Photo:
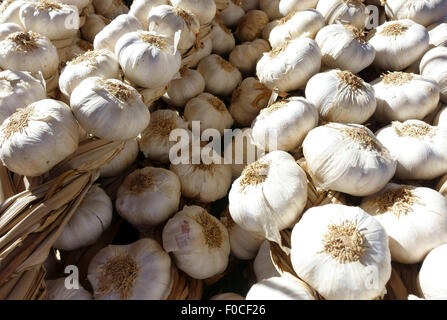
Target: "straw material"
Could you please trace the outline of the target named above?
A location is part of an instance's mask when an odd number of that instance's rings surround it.
[[[17,193],[15,189],[12,181],[11,176],[8,170],[5,166],[1,165],[0,166],[0,204],[1,204],[7,199]]]
[[[203,292],[203,284],[201,280],[194,279],[188,276],[183,272],[179,270],[174,266],[172,266],[172,278],[173,283],[170,295],[168,296],[167,300],[200,300],[202,296]]]

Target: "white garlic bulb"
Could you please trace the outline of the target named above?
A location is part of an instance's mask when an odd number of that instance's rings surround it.
[[[272,92],[263,84],[253,77],[249,77],[244,79],[238,87],[233,91],[232,96],[231,103],[229,110],[235,122],[242,126],[249,126],[262,109],[266,107]]]
[[[58,54],[56,49],[49,39],[32,31],[26,32],[15,32],[11,34],[5,39],[0,42],[0,68],[5,69],[27,71],[34,73],[42,72],[44,78],[47,79],[54,75],[57,71],[59,62]]]
[[[438,47],[430,50],[424,55],[421,61],[420,67],[420,71],[421,75],[429,77],[435,80],[438,84],[440,88],[440,97],[442,102],[447,103],[447,70],[445,62],[447,58],[447,47]]]
[[[316,9],[321,12],[324,17],[327,24],[333,24],[337,23],[348,24],[353,26],[362,30],[365,26],[367,18],[366,10],[365,6],[362,2],[362,0],[319,0]]]
[[[110,245],[99,251],[91,261],[88,268],[88,279],[93,288],[95,300],[163,300],[167,298],[170,293],[173,282],[171,270],[171,260],[169,256],[154,239],[142,239],[128,245]]]
[[[228,293],[224,293],[218,294],[210,298],[210,300],[245,300],[245,298],[240,295],[236,293],[230,292],[226,292]]]
[[[55,248],[63,250],[73,250],[93,244],[98,240],[101,235],[110,225],[112,221],[113,209],[113,205],[111,200],[104,190],[97,185],[93,185],[88,192],[83,200],[70,219],[53,246]]]
[[[259,8],[268,14],[270,20],[272,20],[279,19],[283,17],[283,14],[281,14],[279,9],[280,1],[282,0],[259,0]]]
[[[388,123],[395,120],[402,121],[413,119],[421,120],[426,116],[435,110],[438,105],[439,99],[439,88],[437,84],[433,79],[412,73],[396,72],[391,72],[373,81],[372,84],[376,95],[377,107],[375,115],[376,119],[384,123]]]
[[[172,6],[184,9],[189,11],[195,15],[198,19],[201,25],[209,24],[213,19],[216,13],[216,4],[214,0],[169,0]]]
[[[316,7],[318,0],[280,0],[279,5],[279,12],[284,16],[286,16],[291,13],[295,11],[303,11],[307,9],[311,9]]]
[[[386,291],[385,286],[391,275],[391,260],[386,231],[377,220],[359,208],[336,204],[330,204],[311,208],[303,216],[293,229],[291,239],[291,259],[293,268],[297,275],[307,283],[326,299],[360,300],[373,299],[383,296]]]
[[[121,37],[115,46],[115,53],[126,77],[139,86],[146,88],[158,88],[167,85],[179,71],[181,64],[181,58],[180,54],[169,39],[161,35],[143,31],[139,31],[128,33]]]
[[[45,282],[47,287],[48,293],[47,300],[93,300],[92,294],[86,290],[80,285],[76,288],[67,289],[65,282],[68,280],[64,277],[53,280],[46,280]]]
[[[42,80],[34,77],[28,72],[6,70],[0,72],[0,125],[8,117],[15,112],[18,108],[22,108],[32,103],[46,98],[46,94],[45,85]]]
[[[279,277],[280,275],[273,263],[270,251],[270,241],[264,240],[260,247],[256,257],[253,264],[254,274],[255,272],[256,280],[259,282],[266,279],[273,277]]]
[[[320,70],[321,62],[321,55],[320,50],[317,44],[314,40],[307,38],[297,38],[286,42],[267,53],[264,53],[262,58],[258,62],[256,69],[259,80],[271,90],[277,90],[285,92],[303,88],[308,80]]]
[[[28,1],[22,0],[4,0],[0,5],[0,23],[5,23],[9,22],[19,24],[17,25],[23,26],[21,21],[20,18],[20,11],[21,7]]]
[[[246,300],[316,300],[311,291],[310,287],[300,280],[292,276],[283,276],[279,277],[274,277],[266,279],[256,283],[251,287],[246,296]]]
[[[213,50],[213,42],[209,36],[205,39],[200,41],[199,45],[197,47],[193,47],[194,51],[193,49],[187,56],[183,57],[182,62],[182,64],[189,66],[191,68],[195,68],[199,63],[202,59],[210,55]]]
[[[4,165],[11,171],[26,176],[38,176],[47,172],[55,165],[77,149],[79,136],[78,125],[71,111],[69,106],[62,102],[49,99],[44,99],[33,103],[23,108],[20,108],[8,118],[3,123],[0,128],[0,158]]]
[[[267,151],[279,150],[290,151],[300,146],[308,132],[318,124],[318,109],[312,103],[301,97],[292,97],[278,102],[277,102],[266,108],[261,110],[260,114],[256,117],[252,124],[252,134],[254,143],[258,146]],[[271,138],[275,139],[275,146],[270,145]]]
[[[110,161],[104,165],[100,167],[100,176],[104,178],[109,177],[113,177],[118,175],[124,171],[132,165],[136,159],[138,155],[139,149],[136,139],[131,139],[126,141],[122,150]]]
[[[425,0],[421,1],[417,0],[386,0],[385,10],[387,17],[391,20],[410,19],[422,25],[427,26],[441,19],[445,15],[447,14],[447,3],[443,0]]]
[[[93,44],[95,50],[106,49],[111,50],[109,51],[114,52],[116,43],[121,37],[127,33],[136,31],[144,29],[139,20],[133,16],[129,14],[124,14],[117,17],[113,20],[106,26],[95,36]]]
[[[157,110],[151,113],[151,117],[150,122],[146,129],[141,134],[141,136],[138,140],[140,150],[143,152],[144,156],[154,161],[165,163],[169,163],[170,151],[176,142],[177,141],[171,141],[170,136],[171,132],[176,129],[188,130],[188,123],[179,116],[178,112],[171,110],[160,110]]]
[[[96,50],[88,51],[85,53],[68,62],[61,72],[59,79],[59,85],[60,91],[64,94],[66,98],[70,97],[74,89],[84,80],[90,77],[103,77],[107,79],[119,77],[119,65],[112,51],[102,49],[104,50]]]
[[[134,0],[131,5],[130,7],[129,14],[134,16],[140,21],[146,31],[148,28],[148,18],[150,10],[154,7],[161,5],[167,5],[169,4],[169,0]]]
[[[94,14],[89,14],[86,19],[85,23],[84,24],[80,29],[82,36],[82,38],[92,43],[94,42],[94,39],[97,34],[106,26],[111,22],[106,18],[100,15]]]
[[[385,22],[368,35],[368,41],[374,48],[376,53],[374,65],[383,70],[398,71],[402,70],[409,66],[420,58],[429,49],[429,34],[425,27],[410,20],[407,19],[403,20]]]
[[[124,4],[122,0],[93,0],[92,3],[97,14],[100,14],[108,18],[113,19],[121,14],[125,14],[129,12],[129,8]]]
[[[90,77],[81,82],[75,89],[72,94],[70,100],[70,105],[76,118],[84,129],[89,133],[101,138],[114,141],[117,140],[127,140],[135,137],[145,129],[149,123],[150,119],[150,114],[148,109],[142,100],[140,95],[136,89],[116,79],[106,79],[98,77]]]
[[[279,231],[291,226],[299,219],[307,199],[307,181],[305,173],[290,154],[283,151],[272,151],[254,162],[246,166],[239,178],[234,181],[229,194],[229,208],[231,216],[237,224],[248,231],[261,234],[269,240],[281,243]]]
[[[254,41],[256,39],[261,37],[264,27],[268,24],[269,20],[268,16],[264,11],[260,10],[251,10],[245,14],[241,19],[238,24],[237,28],[235,32],[236,36],[240,42],[250,41]]]
[[[177,107],[184,107],[187,102],[191,99],[195,97],[203,92],[205,88],[205,81],[199,71],[184,66],[180,70],[180,78],[172,80],[170,83],[166,93],[162,97],[163,101],[170,105]]]
[[[247,12],[247,11],[257,9],[259,6],[259,0],[241,0],[240,3],[241,7]]]
[[[396,161],[389,152],[368,128],[361,125],[351,124],[329,123],[329,124],[312,129],[307,135],[303,143],[303,153],[315,184],[323,189],[343,192],[356,196],[365,196],[380,191],[394,175],[396,168]]]
[[[367,40],[362,30],[356,28],[349,25],[333,24],[321,29],[317,34],[315,40],[320,48],[322,56],[322,63],[331,68],[338,68],[342,70],[347,70],[357,74],[359,72],[373,63],[375,56],[375,51],[373,46]]]
[[[22,27],[19,25],[15,23],[7,22],[8,23],[4,23],[0,24],[0,41],[5,39],[11,34],[15,32],[17,32],[24,31]]]
[[[168,85],[156,88],[140,88],[142,87],[137,88],[142,97],[143,102],[144,102],[151,112],[152,110],[153,112],[153,103],[163,96],[167,91],[169,85]]]
[[[443,105],[445,106],[442,106],[438,113],[436,115],[433,121],[433,125],[436,126],[438,126],[447,127],[447,105]]]
[[[285,41],[302,36],[308,37],[313,39],[321,28],[325,27],[325,22],[323,17],[319,11],[312,9],[300,11],[294,11],[289,14],[280,20],[276,26],[270,31],[269,38],[270,43],[273,48],[278,46]]]
[[[240,5],[236,4],[239,0],[230,0],[228,5],[217,17],[221,20],[224,25],[230,28],[232,28],[236,27],[240,20],[245,14],[244,10]]]
[[[202,75],[205,81],[206,91],[207,91],[215,95],[225,96],[231,94],[241,81],[242,80],[242,76],[240,72],[236,67],[226,60],[215,54],[213,54],[203,59],[202,59],[198,65],[197,69]]]
[[[166,169],[153,167],[144,167],[146,168],[136,170],[127,176],[117,191],[117,196],[115,204],[118,212],[123,218],[140,231],[144,231],[151,227],[162,223],[178,210],[180,199],[180,182],[177,176],[172,172]]]
[[[371,215],[380,222],[385,229],[389,237],[389,244],[392,260],[402,263],[409,264],[417,263],[423,260],[427,253],[434,248],[442,244],[447,243],[447,200],[438,192],[432,189],[424,187],[415,187],[407,185],[401,185],[390,183],[385,186],[385,188],[376,194],[363,199],[360,207]]]
[[[219,18],[215,18],[212,23],[212,30],[210,34],[210,37],[212,41],[212,52],[213,52],[219,55],[224,55],[231,51],[235,46],[235,39],[230,29],[225,26]]]
[[[272,29],[278,25],[280,20],[271,20],[264,28],[262,34],[262,38],[267,41],[269,41],[269,37]]]
[[[396,179],[419,179],[428,180],[433,179],[447,173],[447,128],[443,127],[433,127],[422,121],[418,120],[408,120],[404,122],[395,122],[377,132],[377,139],[388,149],[391,154],[397,161]]]
[[[229,56],[229,62],[233,64],[241,73],[245,75],[252,74],[256,69],[257,62],[261,58],[263,53],[270,51],[270,46],[268,42],[262,39],[257,39],[251,42],[245,42],[241,44],[234,47]]]
[[[222,136],[224,134],[224,130],[231,128],[233,121],[232,117],[225,104],[218,98],[209,93],[202,93],[188,101],[185,107],[184,112],[185,119],[188,121],[191,127],[193,121],[198,121],[200,124],[200,131],[202,132],[207,129],[217,129]]]
[[[216,218],[210,214],[204,209],[198,206],[186,206],[166,223],[162,233],[163,243],[163,248],[174,257],[177,267],[193,278],[198,279],[205,279],[221,273],[225,270],[228,264],[230,250],[230,246],[228,233],[224,225]]]
[[[440,23],[440,24],[433,28],[427,27],[429,34],[430,42],[429,40],[430,45],[435,46],[441,46],[446,47],[447,45],[447,23]]]
[[[330,122],[351,123],[363,123],[371,117],[376,109],[376,102],[374,88],[359,77],[348,71],[330,70],[325,72],[316,74],[307,83],[305,91],[306,99],[315,105],[319,111],[322,120]]]
[[[444,244],[430,251],[424,260],[418,276],[418,284],[421,292],[425,299],[434,300],[447,300],[447,279],[445,269],[447,266],[447,244]]]

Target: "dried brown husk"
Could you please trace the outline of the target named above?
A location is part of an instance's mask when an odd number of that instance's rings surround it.
[[[194,279],[188,276],[182,271],[178,269],[174,266],[171,267],[172,277],[172,288],[167,300],[199,300],[202,298],[203,290],[203,284],[201,280]]]

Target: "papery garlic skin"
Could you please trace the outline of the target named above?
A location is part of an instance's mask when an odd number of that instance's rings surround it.
[[[429,47],[429,34],[425,27],[405,18],[404,20],[390,21],[379,26],[372,32],[368,36],[369,43],[374,47],[376,54],[373,65],[383,70],[398,71],[402,70],[409,66],[423,56]]]
[[[167,91],[169,85],[168,85],[157,88],[139,88],[137,89],[142,97],[143,102],[144,102],[151,112],[152,110],[153,112],[154,102],[155,102],[163,96]]]
[[[360,207],[371,215],[380,222],[385,229],[389,237],[389,244],[392,260],[402,263],[409,264],[417,263],[423,260],[427,253],[434,248],[442,244],[447,243],[447,200],[438,192],[430,188],[401,185],[390,183],[385,186],[385,188],[378,193],[363,199]]]
[[[308,287],[301,281],[291,276],[287,277],[274,277],[262,280],[251,287],[246,296],[246,300],[315,300],[315,298]]]
[[[255,72],[257,63],[262,56],[263,53],[270,51],[270,46],[268,42],[262,39],[257,39],[251,42],[246,42],[241,44],[234,47],[229,56],[229,62],[233,64],[242,74],[247,75],[251,74]]]
[[[124,4],[122,0],[93,0],[92,3],[97,14],[100,14],[110,19],[113,19],[121,14],[125,14],[129,12],[129,8]]]
[[[20,18],[20,11],[21,7],[28,1],[20,0],[4,0],[0,5],[0,23],[5,23],[9,22],[19,24],[17,25],[23,26],[21,21]]]
[[[163,101],[170,105],[177,107],[184,107],[187,102],[191,99],[195,97],[203,92],[205,88],[205,81],[199,71],[192,69],[186,68],[182,68],[180,71],[181,78],[172,80],[169,85],[167,92],[162,96]]]
[[[94,244],[105,230],[109,227],[112,221],[113,209],[113,205],[111,200],[104,190],[97,185],[93,185],[90,189],[81,203],[74,213],[56,241],[53,246],[55,248],[68,251]]]
[[[264,150],[269,151],[277,150],[290,151],[300,146],[308,132],[318,124],[318,109],[312,103],[301,97],[291,97],[291,98],[277,102],[266,108],[262,109],[260,113],[252,123],[252,134],[254,143],[259,146]],[[271,147],[268,137],[271,135],[276,138],[275,145]]]
[[[353,0],[319,0],[316,9],[321,12],[324,17],[327,25],[337,23],[348,24],[356,27],[362,29],[365,27],[367,17],[365,5],[361,1]]]
[[[320,50],[317,44],[314,40],[307,38],[297,38],[286,42],[283,46],[275,48],[271,51],[263,54],[263,56],[258,62],[256,69],[259,80],[271,90],[277,90],[286,92],[298,89],[303,88],[308,80],[320,70],[321,62],[321,55]]]
[[[192,68],[195,68],[202,59],[210,55],[213,49],[213,45],[212,40],[209,36],[205,39],[200,41],[198,48],[194,47],[193,48],[195,49],[186,56],[185,55],[182,59],[182,65],[185,65]]]
[[[265,279],[273,277],[279,277],[280,275],[272,261],[270,250],[270,241],[264,240],[260,247],[256,257],[254,261],[253,266],[254,272],[256,276],[256,281],[260,282]]]
[[[411,73],[393,72],[385,75],[375,80],[371,84],[373,85],[376,97],[377,107],[375,114],[376,119],[384,123],[388,123],[392,121],[403,121],[411,119],[416,119],[421,120],[426,116],[435,110],[438,105],[440,93],[439,87],[433,79],[415,74]]]
[[[380,143],[369,129],[361,125],[351,124],[330,123],[310,130],[303,142],[303,153],[315,184],[325,190],[335,190],[357,196],[365,196],[380,191],[394,175],[396,168],[396,161],[384,145]]]
[[[263,29],[269,23],[269,18],[265,12],[261,10],[251,10],[243,16],[239,22],[235,33],[237,37],[240,42],[250,41],[254,41],[256,39],[261,37]]]
[[[92,43],[93,43],[95,36],[106,26],[110,23],[110,21],[104,17],[100,15],[95,14],[91,14],[89,15],[88,15],[84,24],[80,29],[83,38],[88,41]]]
[[[247,13],[247,11],[257,9],[259,6],[259,0],[241,0],[241,6]]]
[[[296,38],[301,36],[308,37],[313,39],[321,28],[325,27],[325,22],[323,17],[319,11],[312,9],[300,11],[294,11],[280,20],[276,26],[270,31],[269,38],[270,43],[273,48],[278,46],[285,41]]]
[[[77,149],[79,136],[78,125],[71,111],[69,106],[62,102],[50,99],[44,99],[33,103],[22,109],[19,109],[4,121],[0,129],[0,159],[9,170],[24,176],[38,176],[45,173]]]
[[[5,39],[11,34],[15,32],[17,32],[24,31],[22,27],[19,25],[15,23],[7,22],[8,23],[4,23],[0,24],[0,41]]]
[[[151,227],[162,223],[178,210],[180,199],[180,182],[178,177],[172,172],[166,169],[153,167],[144,167],[146,168],[136,170],[127,176],[118,190],[115,204],[118,212],[123,218],[140,231],[144,231]]]
[[[202,93],[188,101],[185,107],[184,112],[185,119],[189,122],[190,127],[192,126],[192,122],[197,121],[200,123],[200,128],[201,132],[207,129],[217,129],[222,136],[224,134],[224,130],[231,128],[233,121],[232,117],[230,113],[223,102],[218,98],[209,93]]]
[[[167,85],[174,77],[180,69],[181,61],[180,53],[174,48],[171,42],[168,38],[150,32],[139,31],[129,33],[121,37],[115,45],[115,53],[126,77],[133,82],[138,85],[145,88],[158,88]]]
[[[447,245],[445,244],[430,251],[424,260],[418,276],[418,286],[425,299],[432,300],[447,300],[447,279],[445,269],[447,266]]]
[[[165,300],[170,293],[172,286],[171,261],[170,257],[155,240],[145,238],[128,245],[110,245],[102,249],[94,256],[89,265],[87,277],[93,288],[94,296],[96,300]]]
[[[442,0],[424,0],[420,1],[416,0],[387,0],[385,10],[387,17],[391,20],[410,19],[422,25],[427,26],[441,19],[447,12],[447,3]]]
[[[114,53],[116,43],[121,37],[127,33],[132,32],[144,29],[139,20],[133,16],[129,14],[124,14],[117,17],[113,20],[106,26],[95,36],[93,44],[95,50],[106,49]]]
[[[148,28],[148,17],[150,10],[154,7],[161,5],[168,5],[170,1],[166,0],[134,0],[131,5],[130,7],[129,14],[134,16],[140,21],[143,26],[143,27],[146,31]]]
[[[269,37],[272,29],[278,25],[280,20],[271,20],[264,28],[262,34],[262,38],[267,41],[269,41]]]
[[[33,73],[42,72],[44,78],[47,79],[54,75],[57,71],[59,60],[58,54],[56,49],[49,39],[32,31],[26,32],[16,32],[11,34],[5,39],[0,42],[0,68],[5,69],[27,71]]]
[[[139,148],[136,139],[131,139],[126,141],[122,150],[110,161],[106,164],[100,167],[100,176],[104,178],[117,176],[127,169],[133,164],[137,157],[139,152]]]
[[[3,123],[5,119],[15,112],[19,108],[23,108],[32,103],[46,98],[46,94],[45,85],[41,79],[36,78],[28,72],[6,70],[0,72],[0,124]]]
[[[239,5],[235,4],[235,1],[231,0],[229,2],[229,3],[228,7],[221,12],[217,17],[222,21],[224,25],[230,28],[232,28],[236,27],[239,22],[244,15],[245,15],[245,11]]]
[[[279,243],[280,239],[279,231],[291,226],[299,219],[307,199],[307,182],[305,173],[296,163],[291,155],[283,151],[272,151],[246,167],[239,178],[233,182],[229,195],[229,208],[232,219],[240,226],[248,231],[261,234],[269,240]],[[278,186],[288,186],[283,188]]]
[[[59,79],[59,87],[61,92],[68,98],[70,97],[74,89],[84,80],[90,77],[103,77],[107,79],[119,77],[119,65],[113,53],[108,50],[94,50],[92,51],[88,51],[84,54],[68,62],[61,72]]]
[[[389,126],[383,128],[377,132],[377,139],[388,149],[391,154],[397,161],[396,179],[417,179],[428,180],[433,179],[447,173],[447,128],[443,127],[433,127],[420,120],[408,120],[404,122],[394,122]]]
[[[259,0],[259,5],[260,9],[267,13],[271,21],[272,20],[279,19],[283,17],[279,9],[280,1],[282,0]]]
[[[303,216],[293,229],[291,239],[291,259],[293,268],[297,275],[307,283],[326,299],[331,300],[351,300],[355,299],[364,300],[370,300],[382,296],[386,291],[385,286],[391,275],[391,259],[388,244],[388,237],[385,230],[378,221],[359,208],[336,204],[329,204],[310,208]]]
[[[338,68],[342,70],[347,70],[357,74],[359,72],[373,63],[376,54],[373,45],[367,41],[361,30],[348,26],[337,24],[332,24],[321,29],[317,34],[315,39],[321,51],[322,57],[322,63],[331,68]]]
[[[427,27],[429,33],[430,41],[430,45],[435,46],[441,46],[446,47],[447,45],[447,23],[440,23],[440,24],[433,28]]]
[[[236,293],[230,292],[226,293],[224,293],[218,294],[209,299],[211,300],[245,300],[245,298],[240,295]]]
[[[216,14],[216,4],[214,0],[169,0],[172,6],[184,9],[189,11],[193,13],[198,19],[201,25],[203,25],[211,22]]]
[[[193,278],[198,279],[205,279],[224,272],[227,266],[230,252],[230,246],[228,233],[225,227],[218,219],[211,215],[204,208],[195,206],[186,206],[166,223],[162,233],[163,243],[163,248],[174,256],[177,267]]]
[[[93,300],[93,297],[91,293],[84,289],[80,284],[78,288],[67,289],[66,282],[67,278],[63,277],[53,280],[47,280],[45,281],[48,292],[47,300]]]
[[[235,46],[235,39],[230,29],[227,28],[219,18],[215,18],[212,23],[212,30],[210,34],[210,37],[212,41],[212,52],[213,52],[219,55],[224,55],[230,52]]]
[[[440,98],[442,102],[447,103],[447,70],[445,62],[447,58],[447,47],[438,47],[430,50],[424,55],[421,61],[420,66],[420,71],[421,75],[429,77],[435,80],[438,84],[440,88]]]
[[[241,81],[242,80],[242,76],[239,70],[229,62],[215,54],[213,54],[203,59],[202,59],[198,65],[197,69],[202,75],[205,81],[206,89],[209,92],[215,95],[225,96],[231,94]]]
[[[284,16],[286,16],[292,12],[297,11],[303,11],[307,9],[311,9],[315,8],[319,0],[280,0],[279,5],[279,12]]]

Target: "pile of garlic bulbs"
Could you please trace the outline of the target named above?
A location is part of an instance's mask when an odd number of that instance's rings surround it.
[[[0,5],[0,161],[14,183],[24,190],[49,181],[74,153],[83,153],[88,142],[107,141],[120,147],[98,170],[98,177],[52,245],[62,266],[88,251],[89,261],[83,261],[83,286],[75,291],[67,288],[61,273],[47,273],[48,299],[165,299],[188,298],[181,293],[203,289],[195,298],[212,299],[388,299],[393,263],[414,265],[419,272],[419,291],[407,293],[425,299],[447,298],[447,285],[442,271],[447,262],[447,122],[445,114],[447,99],[447,0],[391,0],[383,1],[337,0],[4,0]],[[237,273],[245,285],[227,280]],[[336,202],[331,195],[341,195]]]

